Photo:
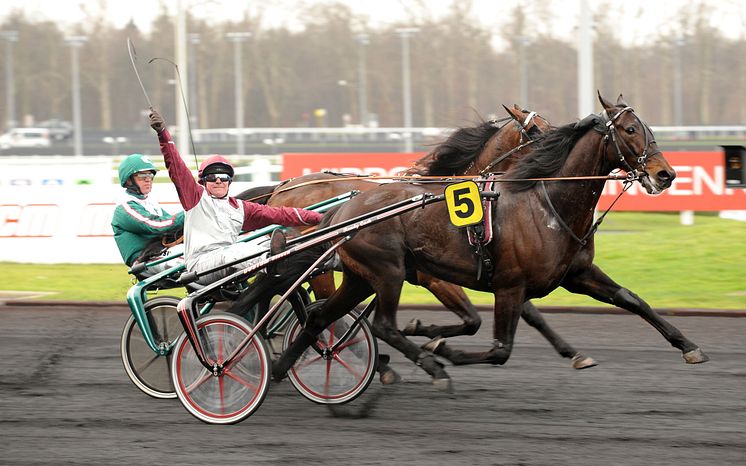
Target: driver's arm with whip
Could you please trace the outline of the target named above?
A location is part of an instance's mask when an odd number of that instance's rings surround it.
[[[272,207],[230,197],[228,191],[234,175],[233,165],[224,157],[219,155],[210,156],[200,164],[197,182],[177,150],[163,118],[156,110],[152,109],[150,116],[150,126],[156,131],[169,175],[176,188],[180,202],[185,212],[185,255],[187,271],[199,273],[217,266],[238,260],[269,249],[265,245],[254,242],[236,242],[241,231],[249,231],[273,224],[288,226],[314,225],[320,222],[322,215],[305,209],[285,207]],[[209,283],[226,276],[236,270],[244,269],[262,258],[261,257],[238,263],[230,269],[225,269],[200,277],[199,282]]]

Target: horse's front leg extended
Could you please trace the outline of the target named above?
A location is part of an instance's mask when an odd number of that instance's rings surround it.
[[[442,338],[433,340],[426,344],[423,348],[447,359],[455,365],[464,365],[486,363],[497,365],[502,365],[509,359],[512,349],[515,332],[523,307],[523,295],[522,290],[495,291],[494,326],[494,342],[492,348],[483,352],[468,352],[450,348]]]
[[[628,289],[619,285],[610,278],[598,266],[592,265],[577,273],[568,274],[561,284],[567,290],[574,293],[587,295],[597,300],[618,306],[640,316],[662,334],[671,345],[681,350],[686,363],[693,364],[706,362],[710,359],[699,347],[688,339],[675,327],[654,311],[644,300]]]
[[[571,359],[572,367],[579,370],[596,366],[598,364],[591,358],[586,356],[579,352],[571,345],[567,342],[549,326],[537,308],[528,300],[523,306],[521,316],[527,324],[533,327],[542,334],[562,357]]]

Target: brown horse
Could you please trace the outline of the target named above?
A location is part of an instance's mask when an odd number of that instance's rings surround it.
[[[504,107],[509,115],[509,123],[500,127],[496,121],[485,122],[475,127],[460,128],[445,141],[417,162],[404,175],[441,176],[478,176],[486,172],[506,170],[530,150],[531,137],[549,130],[551,126],[547,121],[535,113],[515,107]],[[365,191],[378,187],[380,183],[370,179],[327,173],[317,173],[299,177],[277,186],[249,190],[239,194],[239,198],[249,198],[273,193],[266,204],[282,206],[306,206],[352,190]],[[440,326],[436,325],[425,326],[418,320],[411,321],[404,329],[404,334],[432,338],[475,334],[481,326],[481,318],[466,294],[461,287],[436,278],[421,271],[407,275],[407,281],[427,289],[450,310],[463,319],[461,324]],[[571,360],[572,368],[581,369],[595,366],[596,362],[578,351],[551,329],[535,306],[528,301],[522,313],[524,320],[539,331],[553,346],[560,355]],[[313,282],[314,293],[317,299],[328,298],[335,290],[333,276],[329,273],[316,278]]]
[[[658,149],[651,130],[619,96],[616,106],[598,95],[604,111],[579,123],[560,127],[542,135],[531,157],[522,158],[504,177],[509,180],[503,187],[498,205],[493,209],[492,224],[496,236],[488,247],[496,264],[492,276],[478,278],[478,264],[466,241],[464,232],[450,225],[444,203],[436,203],[364,229],[338,250],[343,266],[343,283],[319,311],[310,316],[305,329],[273,366],[274,377],[281,378],[323,328],[372,295],[376,294],[377,304],[373,327],[377,336],[399,350],[431,375],[436,386],[451,389],[450,378],[431,353],[426,352],[397,329],[396,316],[401,289],[408,268],[413,267],[446,281],[477,290],[493,292],[494,298],[494,346],[486,351],[471,353],[449,348],[443,341],[433,342],[431,350],[457,364],[491,363],[504,364],[510,357],[517,322],[527,300],[544,296],[560,286],[621,306],[639,315],[653,326],[675,347],[681,350],[687,363],[703,363],[709,359],[699,348],[634,294],[618,285],[592,265],[593,249],[587,241],[594,233],[593,214],[608,174],[614,169],[624,169],[651,194],[657,194],[670,186],[676,174]],[[427,192],[437,192],[445,186],[396,183],[362,193],[327,216],[322,225],[332,225],[374,209]],[[572,181],[536,181],[537,178],[565,178],[583,177]]]

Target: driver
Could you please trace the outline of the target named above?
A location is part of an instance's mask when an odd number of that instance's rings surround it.
[[[125,190],[124,197],[115,209],[111,223],[115,240],[123,260],[130,267],[138,263],[151,261],[161,256],[183,251],[183,246],[179,245],[169,249],[164,246],[163,241],[165,237],[175,238],[181,236],[184,223],[184,213],[180,212],[175,215],[168,214],[153,198],[149,196],[157,169],[147,156],[136,153],[125,158],[119,166],[118,173],[120,184]],[[184,259],[179,258],[155,265],[138,274],[138,278],[145,278],[172,267]]]
[[[256,242],[236,242],[241,231],[249,231],[273,224],[288,226],[316,225],[320,222],[322,215],[305,209],[285,207],[272,207],[230,197],[228,191],[234,175],[234,168],[227,159],[219,155],[213,155],[200,163],[197,182],[179,154],[166,127],[165,120],[154,109],[150,115],[150,125],[156,131],[169,175],[175,186],[185,214],[185,255],[187,271],[200,273],[220,265],[266,251],[266,247]],[[263,258],[259,256],[232,266],[233,270],[225,269],[200,277],[199,283],[206,284],[224,277],[236,270],[243,269]]]

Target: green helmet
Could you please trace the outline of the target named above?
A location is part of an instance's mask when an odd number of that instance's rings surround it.
[[[120,184],[123,188],[131,176],[137,172],[146,171],[151,171],[154,175],[157,171],[155,166],[149,158],[145,155],[136,153],[130,155],[121,162],[118,171]]]

